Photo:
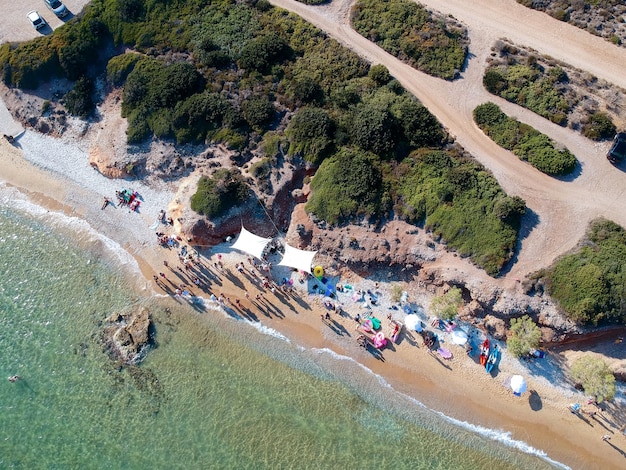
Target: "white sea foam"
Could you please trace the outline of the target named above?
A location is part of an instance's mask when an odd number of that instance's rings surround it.
[[[457,426],[474,433],[518,450],[527,454],[535,456],[555,466],[565,469],[570,469],[570,467],[549,457],[544,451],[537,449],[526,443],[512,438],[511,433],[501,430],[489,428],[474,424],[451,417],[442,412],[428,408],[420,401],[408,395],[397,391],[381,376],[357,361],[352,357],[339,354],[327,348],[313,348],[313,352],[321,353],[330,355],[333,359],[341,361],[347,361],[358,366],[376,379],[380,385],[390,389],[395,393],[412,402],[413,404],[422,408],[428,409],[447,421]]]
[[[48,224],[62,231],[70,230],[74,233],[78,233],[92,240],[99,240],[105,248],[105,253],[110,256],[114,256],[114,262],[128,269],[133,273],[140,273],[140,268],[135,258],[116,242],[94,229],[89,223],[82,219],[77,217],[67,215],[61,212],[51,211],[44,208],[30,201],[25,195],[15,188],[8,187],[4,184],[0,184],[0,200],[4,206],[12,208],[16,210],[27,214],[32,217],[42,219]]]

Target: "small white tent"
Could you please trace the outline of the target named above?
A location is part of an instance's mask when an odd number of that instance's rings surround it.
[[[311,274],[311,269],[314,257],[317,251],[307,251],[298,249],[285,244],[283,257],[279,265],[291,267]]]
[[[236,241],[232,246],[233,248],[255,257],[261,260],[264,249],[271,240],[271,238],[265,238],[255,235],[248,231],[242,226],[241,231]]]

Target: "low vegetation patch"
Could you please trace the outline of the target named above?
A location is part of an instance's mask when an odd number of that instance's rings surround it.
[[[426,229],[430,230],[463,256],[470,257],[476,264],[495,277],[513,253],[522,216],[525,212],[525,202],[518,197],[507,196],[490,173],[473,159],[453,151],[417,151],[395,168],[391,182],[394,207],[399,216],[413,223],[424,223]]]
[[[569,317],[582,324],[596,324],[604,322],[625,324],[626,318],[626,230],[614,223],[605,219],[592,222],[586,238],[575,251],[560,258],[550,268],[538,273],[537,277],[544,280],[547,291],[559,304]]]
[[[555,148],[553,143],[549,137],[530,126],[509,117],[504,113],[500,109],[496,104],[489,102],[476,107],[473,112],[475,122],[492,140],[502,147],[515,153],[521,160],[526,161],[542,172],[552,176],[567,175],[575,169],[577,161],[574,155],[566,149],[559,150]]]
[[[484,86],[489,92],[522,106],[559,125],[579,130],[587,137],[594,140],[611,139],[615,132],[615,123],[623,124],[621,109],[626,101],[626,92],[596,77],[550,58],[541,56],[535,51],[518,47],[504,41],[498,41],[493,51],[483,78]]]
[[[626,6],[622,0],[595,0],[585,1],[559,0],[516,0],[523,5],[544,12],[561,21],[567,22],[592,34],[602,37],[614,44],[623,46],[626,42],[626,25],[623,20],[626,15]]]
[[[416,68],[428,74],[450,80],[454,79],[462,68],[465,60],[469,41],[466,28],[449,17],[439,16],[419,4],[406,0],[359,0],[353,8],[352,17],[352,24],[355,30],[387,51]]]
[[[199,182],[197,191],[191,198],[191,208],[196,212],[211,218],[219,217],[232,208],[246,201],[250,196],[250,189],[243,179],[240,172],[227,169],[219,169],[210,177],[202,177]]]

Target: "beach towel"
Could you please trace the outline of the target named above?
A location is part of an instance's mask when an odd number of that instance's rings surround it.
[[[442,358],[446,359],[448,359],[452,358],[452,353],[448,350],[444,348],[439,348],[438,350],[437,348],[437,352]]]

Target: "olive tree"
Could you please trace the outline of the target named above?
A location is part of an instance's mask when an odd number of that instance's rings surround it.
[[[515,356],[520,357],[527,354],[538,347],[541,335],[541,331],[532,319],[527,314],[520,318],[513,318],[511,321],[511,335],[507,340],[507,346],[509,351]]]
[[[452,287],[448,292],[441,296],[435,297],[431,303],[431,311],[438,317],[442,319],[447,320],[454,318],[458,314],[458,310],[463,303],[461,288],[456,287]]]
[[[607,363],[600,358],[590,355],[584,355],[575,361],[572,365],[570,370],[572,378],[583,386],[585,393],[595,398],[598,404],[606,400],[611,400],[615,395],[616,390],[615,385],[615,378]]]

